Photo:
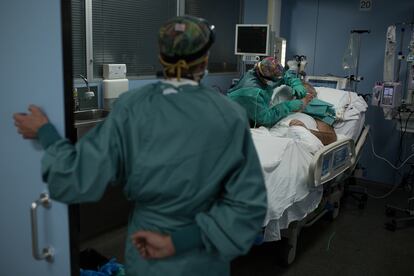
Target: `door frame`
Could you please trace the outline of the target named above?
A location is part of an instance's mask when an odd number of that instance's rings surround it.
[[[67,138],[73,143],[76,141],[76,131],[74,127],[74,105],[72,91],[73,87],[72,54],[72,25],[71,0],[61,0],[62,40],[63,61],[64,99],[65,132]],[[79,241],[79,204],[72,204],[68,206],[69,230],[70,256],[71,276],[79,276],[80,272],[79,257],[80,250]]]

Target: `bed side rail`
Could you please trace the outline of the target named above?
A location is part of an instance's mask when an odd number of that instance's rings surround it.
[[[309,170],[309,183],[313,183],[315,187],[319,186],[331,180],[339,175],[351,167],[356,163],[355,145],[352,139],[346,138],[348,139],[342,139],[335,142],[326,146],[317,152],[314,156],[310,165]]]
[[[355,168],[361,156],[362,150],[362,148],[366,141],[370,128],[370,126],[369,125],[365,125],[359,137],[355,147],[356,156],[356,160],[351,169],[352,172]]]

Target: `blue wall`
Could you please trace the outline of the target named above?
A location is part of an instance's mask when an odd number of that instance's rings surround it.
[[[342,68],[342,59],[349,40],[350,29],[368,29],[372,32],[362,36],[361,56],[360,60],[359,73],[365,79],[358,85],[358,92],[363,94],[370,93],[374,83],[382,79],[386,29],[389,25],[399,22],[414,22],[414,0],[406,0],[393,1],[385,0],[374,0],[371,11],[359,11],[359,0],[353,0],[345,1],[341,0],[282,0],[282,14],[281,35],[287,39],[288,44],[288,59],[297,54],[302,54],[307,56],[309,62],[306,72],[310,74],[322,75],[328,73],[341,76],[347,75]],[[398,160],[398,146],[400,134],[395,127],[395,121],[387,121],[383,119],[382,111],[375,107],[370,106],[366,121],[372,128],[371,133],[374,141],[374,145],[377,153],[384,156],[394,163]],[[360,164],[367,168],[366,177],[371,180],[387,183],[393,183],[398,180],[395,171],[383,162],[373,157],[370,148],[370,144],[367,144]],[[414,141],[409,133],[406,142],[409,146]]]
[[[243,23],[246,24],[267,24],[267,13],[268,1],[266,0],[244,0],[244,18]]]

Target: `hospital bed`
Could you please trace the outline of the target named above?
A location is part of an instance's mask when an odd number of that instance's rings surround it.
[[[263,242],[278,241],[283,238],[287,241],[287,248],[284,262],[290,264],[295,260],[297,237],[303,227],[310,226],[320,218],[328,213],[333,219],[338,215],[340,203],[344,188],[344,181],[353,171],[358,161],[370,127],[364,125],[367,106],[364,100],[355,93],[334,89],[317,87],[318,98],[332,104],[336,111],[337,122],[333,125],[338,138],[336,142],[325,146],[313,135],[306,129],[300,126],[287,126],[291,118],[286,118],[270,129],[262,127],[251,130],[252,136],[261,164],[266,184],[268,200],[268,208],[266,218],[263,225]]]

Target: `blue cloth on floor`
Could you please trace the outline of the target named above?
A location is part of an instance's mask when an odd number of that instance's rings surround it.
[[[258,245],[262,244],[264,240],[264,236],[261,234],[257,236],[256,237],[254,241],[254,245]]]
[[[98,271],[88,270],[81,269],[80,272],[80,276],[120,276],[125,275],[124,265],[117,263],[115,258],[113,258],[107,263],[101,267]]]

